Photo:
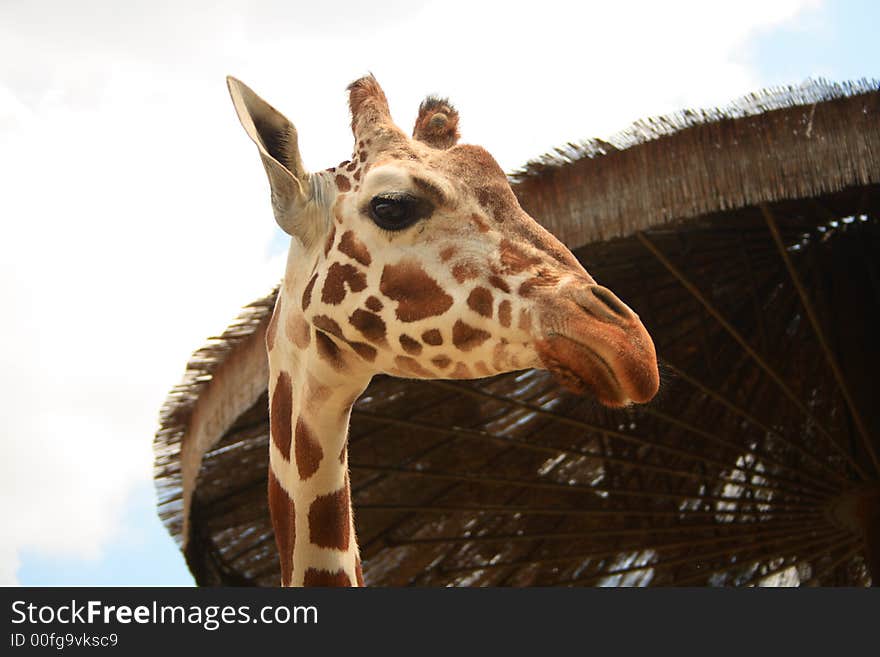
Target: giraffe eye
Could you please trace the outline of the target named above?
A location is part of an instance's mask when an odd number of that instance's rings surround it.
[[[369,204],[369,214],[372,220],[381,228],[388,230],[401,230],[432,213],[433,207],[428,201],[405,193],[385,193],[373,197]]]

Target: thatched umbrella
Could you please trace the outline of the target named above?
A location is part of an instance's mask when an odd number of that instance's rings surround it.
[[[867,584],[880,578],[880,413],[873,385],[880,363],[880,238],[880,86],[876,82],[839,85],[820,83],[756,93],[722,110],[683,113],[636,124],[610,140],[570,145],[512,175],[515,191],[525,209],[569,245],[597,280],[611,287],[639,313],[654,338],[665,374],[659,399],[649,406],[613,411],[566,392],[545,372],[529,370],[471,382],[423,381],[376,377],[353,410],[350,440],[351,485],[366,582],[373,585],[767,584],[772,583]],[[194,354],[183,382],[167,398],[155,443],[159,514],[180,544],[198,584],[277,584],[278,563],[266,501],[268,447],[267,370],[262,344],[275,293],[251,304],[231,327]]]

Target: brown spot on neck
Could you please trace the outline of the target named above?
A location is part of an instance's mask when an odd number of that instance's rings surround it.
[[[309,372],[307,374],[307,393],[305,397],[305,407],[308,412],[312,414],[316,413],[327,399],[331,396],[332,392],[331,388],[321,383]]]
[[[303,585],[307,587],[347,587],[351,586],[351,581],[349,577],[343,570],[331,571],[322,569],[308,568],[305,573]]]
[[[371,295],[367,299],[365,303],[366,308],[371,311],[377,313],[382,310],[383,306],[382,302],[376,297]]]
[[[357,238],[353,232],[349,230],[342,235],[339,246],[339,251],[350,257],[364,266],[369,266],[371,263],[371,257],[366,245]]]
[[[334,370],[339,371],[346,369],[346,364],[342,352],[336,343],[324,332],[317,329],[315,333],[317,350],[320,357],[327,361]]]
[[[325,243],[324,251],[325,257],[328,255],[332,247],[335,237],[336,227],[335,229],[335,224],[332,224],[330,232]]]
[[[296,464],[300,479],[305,480],[312,476],[318,469],[323,458],[323,451],[319,443],[314,437],[310,429],[301,416],[297,421],[295,435],[295,454]]]
[[[317,497],[310,507],[308,517],[310,542],[317,546],[345,551],[349,548],[350,530],[350,495],[347,481],[340,489],[330,494]]]
[[[268,476],[268,501],[280,562],[282,585],[287,586],[292,585],[293,567],[293,550],[295,543],[295,508],[293,502],[278,481],[270,465]]]
[[[339,191],[344,193],[350,191],[351,187],[350,182],[346,176],[340,174],[335,176],[335,181],[336,185]]]
[[[282,370],[278,375],[272,394],[270,405],[270,430],[273,442],[285,459],[289,459],[292,434],[292,388],[290,375]]]
[[[461,379],[468,379],[473,378],[469,368],[465,363],[458,362],[453,370],[450,374],[450,378]]]
[[[305,288],[303,293],[302,302],[302,310],[305,311],[309,307],[311,300],[312,291],[315,283],[319,274],[315,273],[311,278]]]
[[[396,313],[397,318],[404,322],[411,322],[443,314],[452,306],[453,298],[444,291],[433,278],[426,273],[416,261],[406,260],[394,265],[385,265],[380,282],[380,291],[389,298],[398,302]]]
[[[289,313],[285,325],[285,331],[289,339],[294,343],[297,348],[302,349],[307,348],[310,343],[311,335],[311,327],[301,314],[295,313]]]
[[[431,363],[439,369],[445,369],[451,365],[452,361],[450,358],[444,355],[440,355],[431,359]]]
[[[458,319],[453,326],[452,338],[454,346],[463,351],[469,351],[479,346],[491,337],[489,333],[483,330],[471,326]]]
[[[276,337],[278,320],[280,313],[280,308],[282,301],[282,295],[279,293],[266,331],[266,343],[267,351],[271,351],[274,347]]]

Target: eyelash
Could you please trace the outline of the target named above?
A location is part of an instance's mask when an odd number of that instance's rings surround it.
[[[393,233],[407,228],[432,214],[434,208],[430,202],[405,192],[391,192],[378,194],[372,198],[364,209],[365,214],[381,229]]]

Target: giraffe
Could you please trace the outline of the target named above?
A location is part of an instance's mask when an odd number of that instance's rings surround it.
[[[297,130],[286,118],[235,77],[226,80],[240,122],[257,148],[270,183],[272,207],[277,223],[291,238],[285,274],[265,337],[269,363],[270,446],[268,500],[279,555],[282,586],[363,586],[349,487],[347,437],[351,408],[375,373],[415,379],[474,379],[526,368],[548,368],[565,387],[612,407],[649,401],[659,388],[655,345],[636,314],[607,289],[599,285],[567,249],[520,207],[502,170],[488,152],[479,146],[459,144],[459,114],[447,100],[430,96],[421,104],[412,137],[392,122],[387,98],[371,74],[348,86],[354,149],[350,159],[324,171],[308,173],[299,154]]]

